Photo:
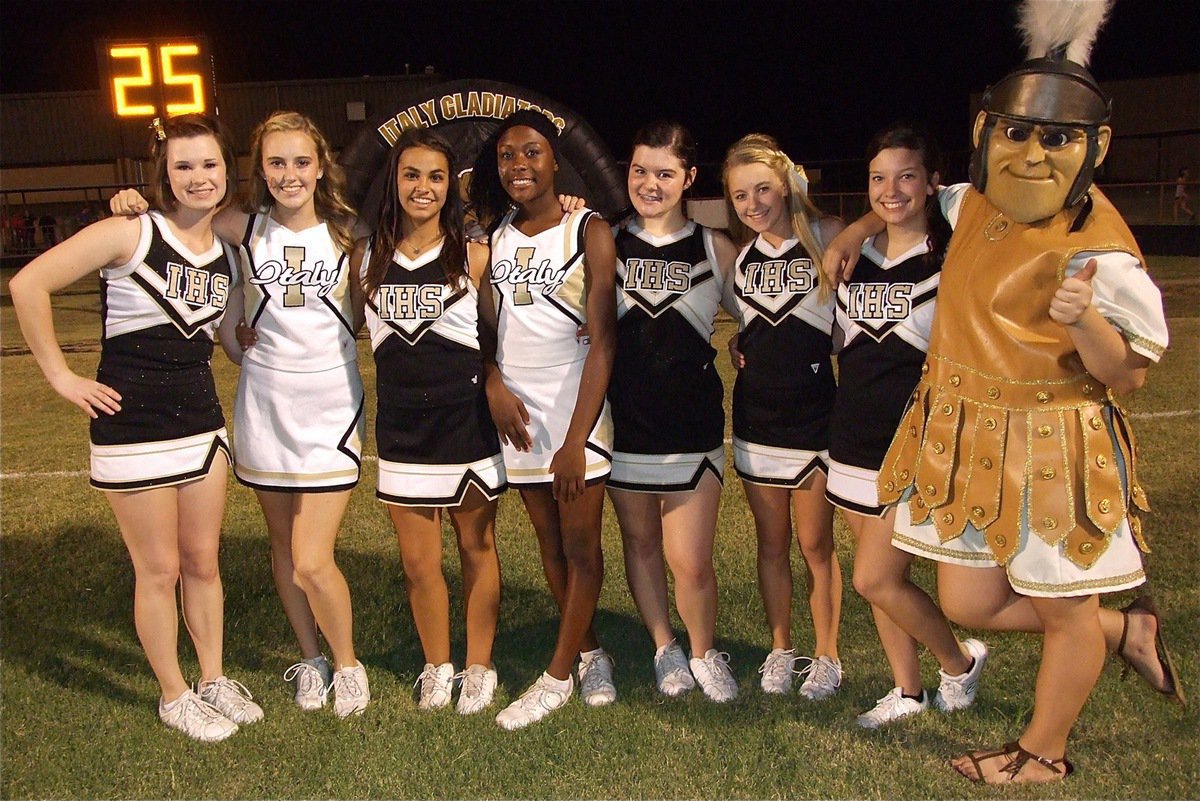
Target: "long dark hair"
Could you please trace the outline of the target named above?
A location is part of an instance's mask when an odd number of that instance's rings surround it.
[[[868,163],[883,149],[897,148],[918,152],[929,177],[943,171],[941,156],[935,138],[922,127],[906,122],[896,122],[879,131],[871,140],[868,146],[866,156]],[[952,231],[951,227],[940,209],[937,192],[925,198],[925,211],[927,226],[927,244],[929,248],[928,258],[940,263],[944,258]]]
[[[459,288],[466,279],[466,248],[463,205],[453,150],[445,139],[427,129],[409,129],[403,133],[391,150],[385,173],[386,179],[384,193],[375,227],[364,287],[369,296],[380,286],[391,262],[395,251],[402,238],[402,222],[404,213],[398,196],[397,183],[398,168],[403,152],[411,148],[420,147],[442,154],[446,160],[448,171],[445,201],[439,213],[439,225],[444,236],[442,247],[442,259],[448,285]]]

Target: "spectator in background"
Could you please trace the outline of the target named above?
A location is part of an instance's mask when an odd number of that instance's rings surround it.
[[[18,251],[27,249],[29,246],[26,242],[27,233],[26,224],[26,214],[19,209],[14,211],[10,219],[12,249]]]
[[[1173,206],[1173,218],[1178,223],[1181,211],[1186,215],[1188,220],[1194,220],[1197,212],[1190,207],[1186,186],[1190,177],[1190,173],[1189,169],[1185,167],[1180,169],[1175,184],[1175,190]]]
[[[38,225],[41,234],[42,246],[47,249],[57,244],[57,219],[52,215],[47,213],[38,218]]]

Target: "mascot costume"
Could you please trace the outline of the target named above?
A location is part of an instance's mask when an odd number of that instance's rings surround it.
[[[997,749],[970,752],[952,763],[967,778],[990,783],[1055,781],[1073,772],[1065,753],[1067,736],[1102,669],[1106,646],[1119,654],[1164,695],[1183,701],[1150,601],[1140,598],[1122,612],[1100,609],[1099,594],[1130,589],[1146,581],[1140,553],[1147,550],[1137,515],[1149,507],[1137,478],[1134,434],[1114,395],[1136,389],[1168,345],[1160,294],[1147,275],[1144,260],[1126,224],[1092,179],[1110,144],[1110,102],[1084,65],[1109,3],[1089,0],[1028,0],[1021,11],[1029,59],[987,90],[974,129],[971,184],[945,188],[938,197],[955,230],[944,263],[933,331],[923,375],[879,475],[880,501],[898,504],[895,547],[941,562],[938,587],[949,618],[972,627],[1039,632],[1045,635],[1032,719],[1018,739]],[[1150,652],[1136,659],[1126,641],[1134,618]]]

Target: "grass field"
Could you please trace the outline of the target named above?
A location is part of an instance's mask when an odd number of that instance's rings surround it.
[[[419,713],[410,690],[422,663],[391,528],[374,496],[373,444],[343,527],[337,556],[354,592],[357,648],[369,672],[375,701],[363,716],[343,723],[328,710],[304,715],[293,705],[281,675],[297,652],[272,586],[262,517],[251,493],[231,481],[221,557],[226,594],[226,666],[262,703],[268,718],[218,745],[199,745],[165,729],[156,717],[157,690],[131,626],[132,572],[104,497],[87,486],[87,426],[83,415],[52,394],[23,345],[10,305],[0,309],[4,353],[0,388],[2,616],[0,663],[0,798],[1196,798],[1200,793],[1197,714],[1168,705],[1135,679],[1121,683],[1116,662],[1107,667],[1077,726],[1070,751],[1079,773],[1059,785],[997,790],[974,787],[950,771],[945,760],[969,747],[997,745],[1015,736],[1028,716],[1039,641],[1029,636],[986,634],[993,653],[974,708],[949,716],[934,712],[876,734],[857,729],[852,718],[892,686],[865,604],[849,588],[852,542],[839,521],[839,550],[847,586],[841,649],[847,675],[842,692],[825,703],[761,695],[755,674],[769,644],[755,582],[753,525],[739,482],[730,479],[724,490],[716,557],[721,596],[717,645],[730,653],[742,693],[735,703],[717,707],[695,693],[676,701],[662,701],[652,687],[651,648],[626,588],[615,516],[606,510],[604,538],[607,576],[595,625],[601,641],[615,657],[619,703],[592,711],[576,701],[544,722],[518,733],[503,732],[487,714],[463,720],[451,712]],[[1146,565],[1186,687],[1200,697],[1200,593],[1197,585],[1200,404],[1200,259],[1151,259],[1167,301],[1173,345],[1144,388],[1130,399],[1143,459],[1141,476],[1155,510],[1145,524],[1154,549]],[[527,686],[544,666],[553,643],[555,611],[542,577],[534,538],[514,492],[501,500],[498,535],[505,587],[496,652],[501,705]],[[98,297],[83,285],[56,300],[59,334],[78,373],[95,373]],[[236,370],[219,354],[213,361],[227,414],[231,413]],[[461,593],[453,550],[447,547],[446,562],[461,658]],[[793,634],[800,652],[813,641],[806,609],[798,587]],[[373,367],[367,343],[359,343],[362,369],[373,409]],[[197,674],[190,647],[183,647],[185,673]],[[917,580],[930,587],[932,571],[918,562]],[[926,658],[926,685],[936,685],[936,664]],[[715,339],[723,343],[732,330],[724,322]]]

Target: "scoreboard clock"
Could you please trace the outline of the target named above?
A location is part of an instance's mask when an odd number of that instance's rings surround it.
[[[111,98],[113,115],[119,119],[175,116],[180,114],[209,112],[213,104],[212,68],[206,36],[128,40],[102,40],[97,42],[97,52],[102,80]]]

